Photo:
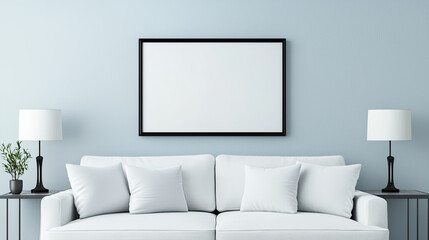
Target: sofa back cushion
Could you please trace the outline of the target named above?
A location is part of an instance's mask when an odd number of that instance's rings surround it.
[[[81,165],[86,166],[101,167],[110,165],[121,162],[128,165],[147,168],[162,168],[175,167],[180,165],[182,169],[183,187],[189,210],[202,211],[210,212],[215,210],[215,205],[214,166],[215,161],[213,155],[190,155],[188,156],[167,156],[145,157],[115,157],[85,156],[81,158]]]
[[[339,166],[346,165],[343,156],[323,156],[319,157],[309,156],[300,156],[296,157],[286,156],[247,156],[225,155],[220,155],[216,157],[216,209],[220,212],[238,210],[240,209],[242,198],[244,192],[245,176],[245,165],[248,165],[256,167],[271,168],[287,166],[295,164],[298,161],[306,163],[310,163],[327,166]]]

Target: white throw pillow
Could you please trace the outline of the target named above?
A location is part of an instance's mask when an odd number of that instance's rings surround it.
[[[244,193],[242,199],[240,211],[262,211],[288,213],[297,213],[297,187],[300,174],[300,164],[276,168],[260,168],[245,165],[245,182]]]
[[[97,215],[110,213],[123,212],[128,211],[129,201],[129,193],[125,176],[121,164],[119,163],[114,165],[100,168],[96,167],[89,167],[76,165],[66,164],[67,171],[71,187],[72,187],[76,207],[81,219]]]
[[[298,209],[301,211],[325,213],[350,218],[353,205],[353,201],[355,189],[360,172],[361,166],[360,164],[344,166],[323,166],[305,163],[301,163],[301,173],[298,188]]]
[[[188,208],[183,189],[182,180],[182,173],[181,166],[159,169],[142,168],[133,166],[125,165],[125,169],[131,194],[129,208],[130,214],[146,213],[184,211],[188,211]]]

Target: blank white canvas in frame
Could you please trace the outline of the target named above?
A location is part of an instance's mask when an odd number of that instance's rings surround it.
[[[142,49],[142,99],[142,123],[141,129],[143,133],[281,133],[283,130],[283,46],[281,42],[143,42]]]

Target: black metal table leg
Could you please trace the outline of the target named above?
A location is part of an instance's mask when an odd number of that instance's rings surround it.
[[[21,240],[21,199],[19,199],[19,238],[17,239]]]
[[[6,240],[8,240],[8,199],[6,199]],[[428,205],[429,207],[429,203],[428,201]]]
[[[409,214],[409,198],[407,198],[407,240],[409,240],[409,219],[410,221],[409,217],[410,219]]]
[[[416,229],[416,236],[417,240],[419,239],[419,201],[420,200],[416,199],[416,226],[417,224]]]

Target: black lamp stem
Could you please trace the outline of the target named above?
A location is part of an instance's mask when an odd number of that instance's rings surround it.
[[[41,155],[41,141],[39,141],[39,156],[36,157],[37,171],[37,183],[35,188],[30,191],[33,193],[45,193],[49,192],[49,190],[45,188],[44,188],[42,180],[42,168],[43,158]]]
[[[394,167],[394,158],[395,157],[391,156],[391,141],[389,141],[389,156],[387,157],[388,169],[388,182],[386,188],[382,189],[382,192],[399,192],[399,189],[396,188],[394,184],[394,175],[393,171]]]
[[[391,156],[391,141],[389,141],[389,156]],[[40,141],[39,143],[39,153],[40,151]],[[39,154],[40,156],[40,153]]]

